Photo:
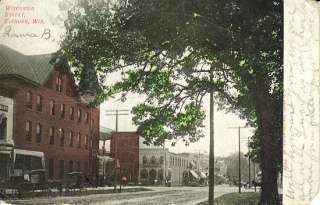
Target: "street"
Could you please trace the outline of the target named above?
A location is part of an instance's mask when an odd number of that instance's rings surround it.
[[[135,205],[148,205],[152,204],[163,205],[176,205],[180,204],[187,205],[194,205],[200,202],[207,200],[208,194],[208,187],[150,187],[153,191],[132,192],[128,193],[107,194],[85,195],[87,196],[64,197],[42,198],[35,199],[14,201],[10,202],[12,204],[26,204],[30,205],[51,204],[60,205],[65,204],[98,205],[128,205],[126,204]],[[221,196],[226,193],[235,192],[237,191],[237,187],[231,187],[227,185],[220,185],[215,187],[215,197]]]

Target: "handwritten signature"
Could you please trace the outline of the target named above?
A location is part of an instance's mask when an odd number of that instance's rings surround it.
[[[38,33],[30,32],[20,33],[14,32],[11,26],[8,26],[4,28],[4,32],[2,33],[2,37],[15,38],[41,38],[47,40],[48,40],[52,37],[51,32],[52,31],[48,28],[44,28],[42,32]]]

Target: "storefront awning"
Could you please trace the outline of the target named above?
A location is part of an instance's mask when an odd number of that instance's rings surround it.
[[[196,172],[192,170],[190,170],[190,174],[191,173],[193,177],[198,178],[199,178],[198,174]]]
[[[14,149],[14,153],[17,154],[24,155],[33,156],[41,158],[44,158],[44,153],[42,152],[37,151],[33,151],[18,149]]]
[[[33,151],[18,149],[14,149],[14,161],[16,161],[16,159],[17,155],[24,156],[34,157],[39,158],[39,159],[41,162],[42,169],[44,167],[45,163],[44,153],[42,152],[37,151]],[[37,169],[39,169],[38,167]]]
[[[200,178],[207,178],[206,174],[202,172],[200,172]]]
[[[114,161],[114,159],[110,157],[106,156],[99,156],[98,154],[97,158],[102,161],[105,162],[107,162]]]

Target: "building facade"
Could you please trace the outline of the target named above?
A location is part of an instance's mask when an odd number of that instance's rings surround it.
[[[170,181],[172,186],[181,186],[186,184],[184,180],[184,175],[196,167],[192,165],[192,160],[187,156],[170,152],[167,148],[164,148],[160,146],[146,145],[143,144],[143,138],[140,138],[139,164],[139,182],[146,185],[153,184],[165,184],[166,179]]]
[[[111,156],[115,161],[119,165],[115,165],[115,169],[119,167],[119,172],[118,176],[125,177],[127,178],[127,182],[130,183],[137,184],[139,175],[139,135],[135,132],[113,132],[111,136],[110,148],[110,152]]]
[[[78,93],[70,69],[64,66],[55,66],[50,63],[53,55],[26,56],[4,46],[0,46],[0,116],[1,121],[0,130],[0,164],[1,174],[0,178],[7,178],[12,175],[21,175],[35,169],[46,169],[47,173],[49,179],[63,179],[66,173],[74,171],[81,171],[90,176],[95,176],[97,168],[97,157],[99,138],[99,108],[89,106]]]
[[[143,184],[163,184],[166,178],[170,173],[169,174],[168,164],[168,157],[169,153],[168,149],[164,149],[160,147],[154,147],[152,148],[140,148],[139,153],[139,182]]]

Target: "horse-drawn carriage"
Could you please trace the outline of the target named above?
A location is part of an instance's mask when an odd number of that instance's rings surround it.
[[[0,198],[13,197],[22,198],[28,196],[44,196],[62,194],[63,190],[65,194],[79,192],[84,191],[86,187],[90,186],[88,178],[81,172],[75,172],[67,173],[64,180],[48,180],[46,177],[46,172],[42,168],[38,170],[33,170],[28,173],[21,176],[11,176],[9,180],[0,181]]]

